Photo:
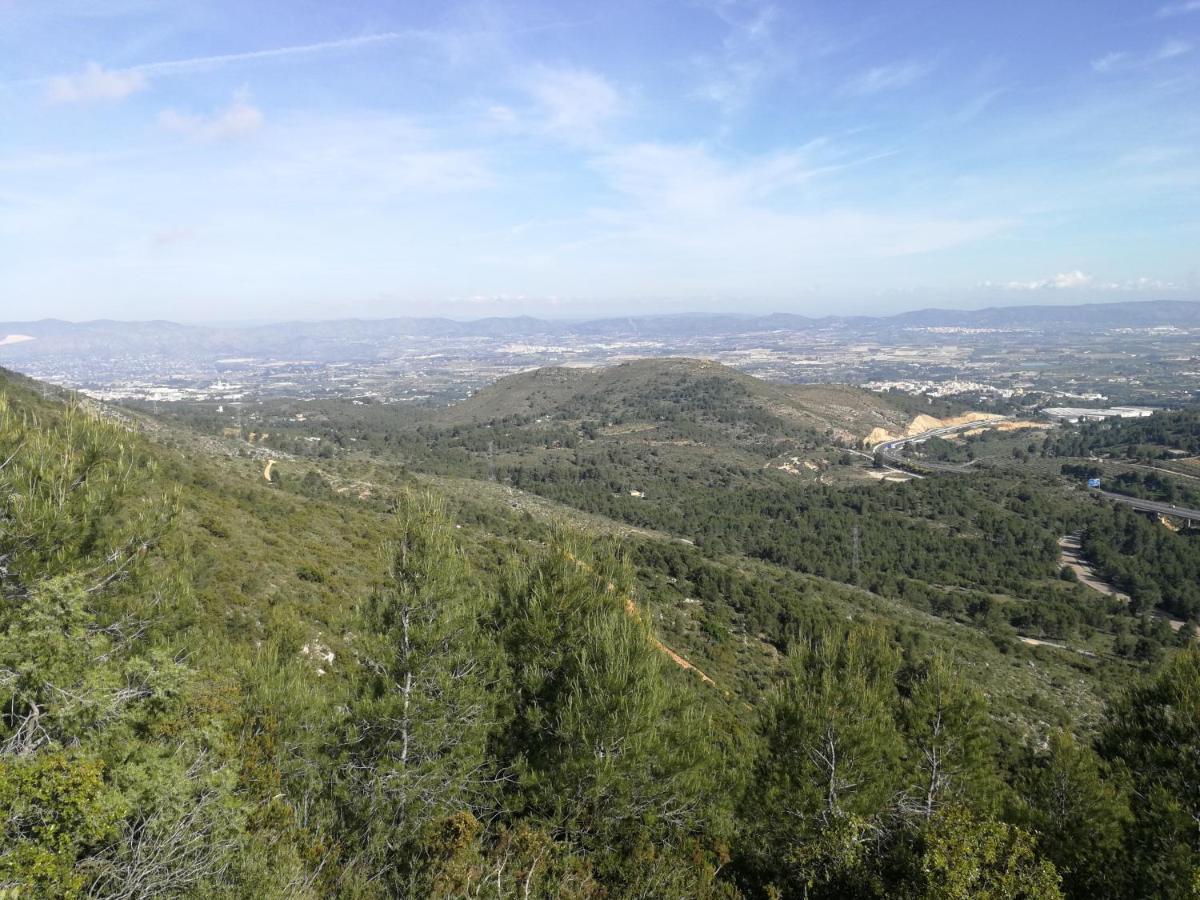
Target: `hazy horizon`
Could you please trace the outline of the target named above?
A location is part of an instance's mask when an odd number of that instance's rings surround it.
[[[1192,298],[1153,299],[1146,298],[1137,300],[1119,299],[1062,301],[1058,302],[1032,300],[1022,303],[991,304],[976,306],[917,306],[873,314],[814,310],[804,313],[794,313],[778,309],[748,312],[730,309],[701,310],[697,309],[661,312],[651,310],[636,312],[590,315],[557,315],[552,312],[540,316],[520,313],[470,316],[465,315],[407,314],[367,316],[324,316],[277,318],[217,318],[153,317],[138,319],[103,316],[88,318],[70,318],[54,316],[44,316],[34,319],[8,319],[6,324],[31,324],[43,321],[59,321],[71,324],[86,324],[99,321],[110,321],[126,324],[142,324],[155,322],[213,328],[249,328],[291,323],[306,324],[345,321],[386,321],[392,319],[438,319],[463,323],[492,319],[509,319],[528,318],[558,323],[586,322],[613,319],[724,317],[752,319],[780,315],[792,315],[816,320],[852,317],[882,318],[927,312],[976,312],[991,309],[1010,309],[1104,305],[1172,303],[1200,303]]]

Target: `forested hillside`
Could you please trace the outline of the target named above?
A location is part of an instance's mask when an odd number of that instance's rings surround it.
[[[1193,456],[1200,453],[1200,412],[1193,410],[1159,412],[1145,418],[1117,419],[1085,424],[1078,430],[1054,443],[1053,451],[1057,456],[1122,455],[1132,458],[1170,459],[1178,455]]]
[[[279,476],[250,456],[208,452],[181,430],[151,440],[106,412],[39,395],[20,379],[0,375],[0,890],[31,897],[739,897],[1078,898],[1193,897],[1200,886],[1200,652],[1157,639],[1149,621],[1102,603],[1059,576],[1054,536],[1088,519],[1086,506],[1056,505],[1038,481],[923,482],[866,489],[816,485],[806,495],[721,457],[734,491],[703,494],[647,461],[637,474],[670,503],[624,507],[577,475],[595,460],[532,466],[529,483],[482,445],[441,467],[416,465],[417,431],[403,437],[406,459],[285,459]],[[1069,632],[1087,652],[1021,645],[1014,626]],[[1115,621],[1146,629],[1148,651],[1125,656],[1113,650]],[[748,448],[767,409],[719,423]],[[615,518],[648,530],[619,541],[586,524]],[[518,508],[514,486],[533,486],[547,505]],[[543,510],[587,510],[571,528]],[[619,456],[597,477],[618,479]]]

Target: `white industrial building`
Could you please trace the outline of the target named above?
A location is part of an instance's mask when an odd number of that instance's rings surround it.
[[[1146,408],[1123,406],[1107,408],[1073,408],[1069,407],[1055,408],[1046,408],[1041,412],[1053,419],[1063,422],[1075,423],[1083,421],[1099,421],[1112,418],[1141,418],[1151,416],[1155,410]]]

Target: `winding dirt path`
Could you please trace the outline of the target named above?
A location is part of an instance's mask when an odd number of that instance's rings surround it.
[[[1098,577],[1085,559],[1081,556],[1080,535],[1070,534],[1059,539],[1061,564],[1070,568],[1075,572],[1080,582],[1101,593],[1125,603],[1130,602],[1130,597]],[[1166,621],[1173,631],[1179,631],[1187,625],[1184,621],[1173,618],[1160,609],[1154,609],[1151,614],[1156,618]],[[1195,630],[1195,638],[1200,641],[1200,630]]]
[[[706,683],[716,686],[715,682],[709,676],[686,659],[659,640],[652,634],[651,639],[657,648],[666,655],[679,667],[696,673]],[[626,612],[636,619],[640,619],[640,612],[633,599],[627,597],[625,601]],[[608,587],[610,591],[615,587],[609,583]]]
[[[705,682],[715,687],[717,686],[714,680],[684,657],[673,650],[651,633],[650,639],[659,651],[664,653],[675,664],[683,669],[694,672]],[[626,596],[623,601],[627,614],[636,619],[640,619],[641,614],[639,609],[632,597]],[[591,567],[568,552],[566,557],[585,571],[593,572]],[[617,587],[611,582],[606,582],[606,591],[610,593],[616,593]]]
[[[1098,592],[1127,603],[1131,600],[1129,597],[1098,577],[1082,555],[1081,548],[1081,535],[1076,533],[1063,536],[1059,539],[1060,555],[1060,564],[1069,568],[1075,573],[1081,583]]]

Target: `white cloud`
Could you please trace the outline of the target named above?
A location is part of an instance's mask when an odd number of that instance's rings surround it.
[[[562,252],[598,253],[597,244],[609,247],[606,257],[632,269],[642,264],[680,290],[694,290],[711,279],[712,286],[734,289],[756,278],[780,284],[846,265],[936,251],[982,239],[1006,228],[1011,223],[998,219],[972,219],[918,212],[898,214],[830,207],[810,194],[809,185],[836,168],[810,162],[823,148],[811,145],[780,153],[732,161],[720,159],[703,145],[642,144],[624,147],[595,158],[593,164],[616,192],[629,202],[591,211],[597,233]],[[672,260],[673,275],[662,274],[662,260]]]
[[[1181,285],[1174,282],[1153,278],[1142,277],[1121,283],[1121,290],[1157,290],[1174,291],[1183,289]]]
[[[263,112],[249,102],[248,94],[244,89],[236,93],[230,105],[223,110],[208,116],[181,113],[171,109],[165,110],[159,115],[159,122],[165,129],[198,140],[216,140],[246,136],[256,131],[262,126],[264,119]]]
[[[1153,59],[1156,61],[1166,60],[1190,53],[1193,48],[1191,44],[1187,42],[1179,40],[1169,40],[1154,54]]]
[[[148,84],[144,72],[132,69],[122,70],[109,70],[94,62],[89,62],[77,74],[57,76],[47,81],[47,97],[53,103],[72,103],[120,100],[143,89]]]
[[[1093,60],[1090,65],[1094,71],[1102,73],[1113,71],[1120,67],[1130,58],[1128,52],[1118,51],[1108,53],[1103,56]]]
[[[568,139],[585,141],[594,137],[599,128],[620,111],[620,97],[617,91],[603,76],[587,70],[574,68],[554,68],[542,66],[532,72],[526,82],[527,89],[541,109],[548,130]]]
[[[723,41],[720,53],[698,58],[695,63],[700,74],[700,84],[696,92],[699,97],[715,103],[728,113],[743,107],[761,84],[774,78],[791,68],[794,63],[793,53],[785,52],[776,44],[774,33],[779,16],[778,9],[771,2],[743,7],[720,3],[710,10],[725,23],[729,30]]]
[[[1173,3],[1160,7],[1157,13],[1157,17],[1164,18],[1187,14],[1195,12],[1200,12],[1200,0],[1184,0],[1184,2]]]
[[[1135,56],[1125,51],[1114,51],[1092,60],[1091,66],[1094,71],[1104,74],[1119,71],[1143,68],[1188,54],[1194,49],[1192,44],[1183,40],[1171,39],[1162,44],[1159,49],[1144,56]]]
[[[728,165],[716,159],[701,145],[674,145],[646,143],[623,147],[598,158],[594,165],[606,176],[613,187],[643,205],[691,213],[722,212],[731,208],[764,201],[781,192],[801,185],[812,176],[814,169],[808,165],[802,149],[750,159],[739,166]]]
[[[510,129],[516,127],[519,120],[518,114],[511,107],[501,104],[497,104],[489,107],[486,114],[488,121],[492,124],[505,129]]]
[[[984,282],[980,287],[1024,291],[1071,290],[1088,289],[1097,292],[1174,291],[1181,289],[1178,284],[1157,278],[1143,277],[1121,281],[1098,281],[1093,275],[1076,270],[1056,274],[1044,279],[1029,281],[1012,281],[1005,283]]]
[[[471,192],[491,188],[496,181],[486,156],[478,150],[442,146],[437,135],[403,118],[382,114],[365,114],[335,118],[306,116],[278,122],[254,145],[259,152],[242,163],[236,171],[235,190],[270,194],[284,200],[301,197],[304,203],[320,201],[341,208],[390,202],[399,197],[419,194]]]
[[[1094,277],[1079,270],[1074,270],[1057,274],[1043,279],[1025,282],[1013,281],[1003,285],[1009,290],[1027,290],[1031,291],[1046,290],[1076,289],[1091,286],[1094,281]]]
[[[845,92],[851,95],[862,96],[908,87],[921,79],[932,70],[930,63],[911,60],[899,63],[871,68],[850,81],[845,87]]]
[[[411,31],[407,32],[384,32],[328,41],[227,54],[204,56],[145,63],[117,70],[107,69],[91,61],[78,73],[45,78],[48,99],[57,103],[121,99],[146,87],[150,77],[208,71],[233,64],[311,55],[333,51],[353,49],[405,39],[413,39],[437,43],[439,36],[428,32]]]

